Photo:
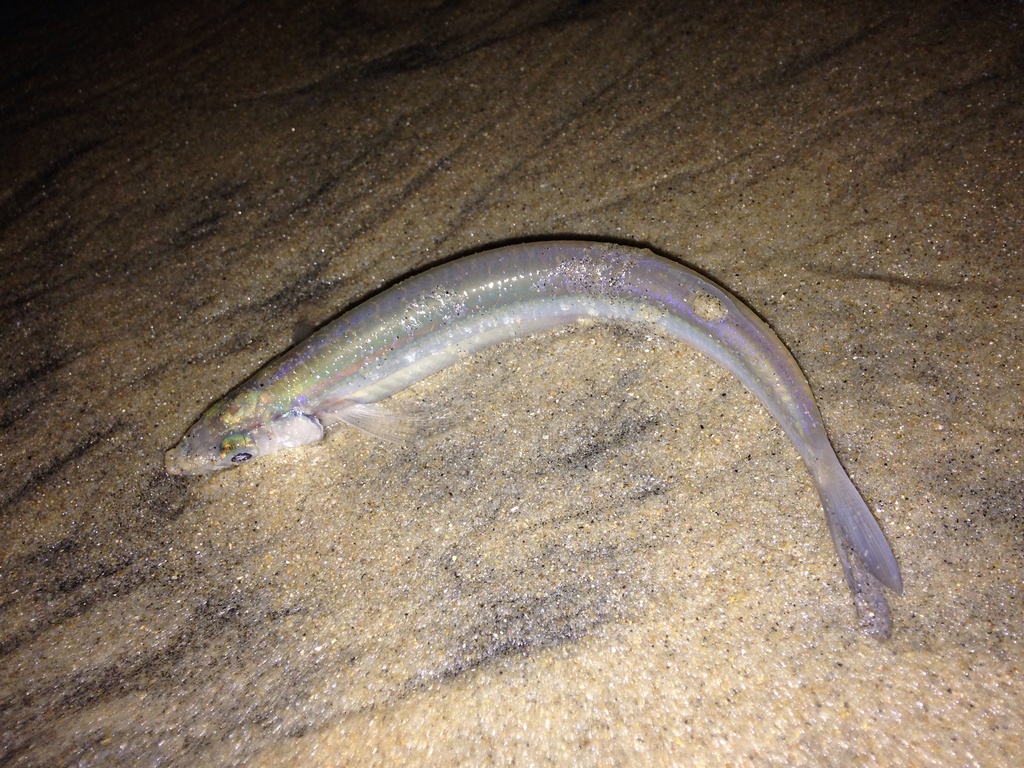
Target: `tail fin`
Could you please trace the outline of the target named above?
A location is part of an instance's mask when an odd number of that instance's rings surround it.
[[[903,585],[899,568],[887,540],[866,504],[843,470],[837,464],[838,470],[822,481],[818,488],[832,537],[861,621],[868,632],[888,637],[891,627],[889,607],[881,587],[885,586],[902,595]]]

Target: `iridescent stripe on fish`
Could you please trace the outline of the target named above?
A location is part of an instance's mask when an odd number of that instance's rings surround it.
[[[402,422],[376,403],[470,354],[502,341],[566,325],[583,318],[653,327],[705,354],[738,377],[776,419],[798,450],[818,490],[834,544],[866,630],[887,636],[890,624],[889,609],[880,584],[902,593],[901,573],[882,531],[836,457],[807,381],[794,358],[772,330],[736,297],[697,272],[646,250],[614,244],[573,241],[552,241],[512,245],[460,258],[411,277],[347,312],[258,372],[208,409],[164,459],[171,474],[202,474],[237,465],[277,450],[310,443],[322,438],[325,426],[343,422],[385,437]]]

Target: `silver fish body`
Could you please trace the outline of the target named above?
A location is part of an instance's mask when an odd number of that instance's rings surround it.
[[[342,421],[380,435],[397,428],[378,402],[470,354],[502,341],[569,324],[584,318],[649,326],[686,343],[731,371],[769,410],[798,449],[820,495],[834,544],[866,630],[887,636],[890,624],[889,610],[880,584],[902,593],[901,573],[882,531],[840,463],[830,443],[806,378],[784,344],[748,307],[718,285],[690,269],[646,250],[614,244],[574,241],[553,241],[512,245],[457,259],[409,278],[350,310],[262,369],[206,411],[164,460],[171,474],[201,474],[240,464],[267,453],[320,440],[324,427]]]

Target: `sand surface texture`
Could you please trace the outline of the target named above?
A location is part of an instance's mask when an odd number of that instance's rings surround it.
[[[1019,3],[640,2],[60,3],[44,0],[6,10],[0,32],[0,763],[13,766],[432,765],[1024,765],[1024,518],[1024,6]],[[293,337],[423,266],[502,243],[560,236],[646,244],[713,277],[750,304],[786,342],[807,374],[840,457],[877,516],[902,567],[907,594],[892,599],[894,633],[887,643],[861,634],[816,494],[794,448],[765,410],[730,374],[680,344],[633,328],[586,325],[493,347],[393,397],[390,406],[427,414],[435,425],[408,444],[386,444],[341,427],[323,442],[203,479],[167,476],[162,457],[206,406],[292,343]]]

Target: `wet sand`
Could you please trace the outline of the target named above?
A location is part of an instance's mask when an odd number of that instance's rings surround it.
[[[346,4],[92,4],[77,11],[41,2],[3,18],[0,172],[0,357],[0,763],[7,765],[461,764],[1014,765],[1024,760],[1022,499],[1024,279],[1024,8],[1018,3],[815,4],[673,3]],[[423,266],[513,240],[573,237],[648,245],[715,278],[755,309],[788,345],[809,377],[838,453],[886,532],[902,568],[907,594],[892,598],[894,632],[887,642],[861,634],[815,492],[795,450],[768,414],[728,373],[677,343],[628,328],[585,326],[494,347],[393,397],[392,407],[438,416],[417,440],[397,446],[338,428],[324,442],[204,479],[168,477],[161,458],[207,405],[292,343],[292,337]]]

